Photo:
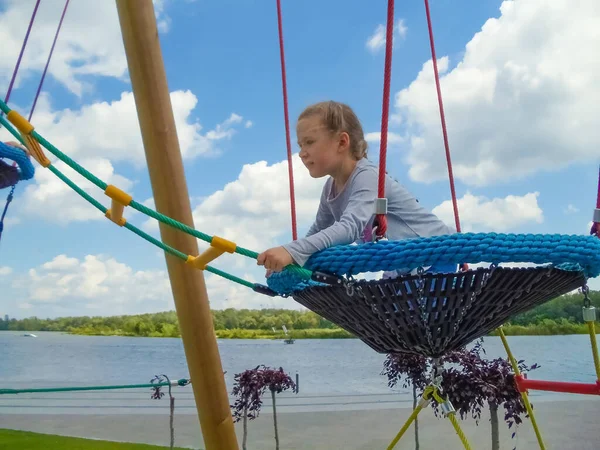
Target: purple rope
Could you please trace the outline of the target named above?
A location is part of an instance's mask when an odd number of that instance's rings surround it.
[[[16,77],[17,73],[19,69],[26,45],[30,34],[37,11],[41,0],[37,0],[26,34],[25,38],[23,42],[21,50],[12,76],[4,102],[8,103],[10,96]]]
[[[38,98],[40,94],[44,81],[57,40],[69,3],[69,0],[66,0],[65,4],[59,23],[54,39],[47,62],[42,75],[34,100],[29,116],[28,120],[31,121],[32,116],[36,106]]]

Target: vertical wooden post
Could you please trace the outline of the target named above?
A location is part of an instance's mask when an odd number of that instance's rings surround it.
[[[193,221],[191,208],[160,45],[155,14],[152,0],[116,0],[122,34],[154,197],[157,211],[193,227]],[[166,254],[166,261],[199,418],[206,450],[239,450],[231,414],[221,361],[214,330],[203,272],[189,266],[171,255]],[[187,254],[198,255],[198,246],[195,238],[160,223],[160,231],[163,242]]]

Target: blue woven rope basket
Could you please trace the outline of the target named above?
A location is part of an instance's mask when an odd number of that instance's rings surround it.
[[[341,276],[352,276],[363,273],[397,270],[401,268],[413,269],[435,265],[491,263],[497,265],[503,263],[532,263],[538,265],[549,265],[566,270],[581,271],[588,279],[600,275],[600,239],[593,236],[550,234],[459,233],[451,235],[396,241],[383,241],[372,243],[332,247],[312,255],[305,267],[311,270]],[[302,279],[289,270],[271,275],[267,281],[269,287],[280,294],[290,294],[318,284]]]

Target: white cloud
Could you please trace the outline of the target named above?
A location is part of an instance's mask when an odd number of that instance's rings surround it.
[[[479,232],[505,232],[531,222],[538,223],[543,223],[543,212],[537,202],[539,195],[538,191],[521,196],[510,195],[504,198],[488,199],[482,196],[475,196],[469,193],[457,200],[462,232],[468,232],[472,231]],[[431,211],[455,230],[454,215],[452,203],[449,199],[436,207]]]
[[[77,110],[66,109],[61,111],[53,111],[46,96],[40,97],[34,122],[38,132],[65,153],[76,160],[83,157],[98,157],[107,158],[114,162],[125,161],[141,167],[145,167],[145,159],[141,134],[133,93],[124,91],[118,100],[98,102],[86,105]],[[219,152],[217,145],[218,140],[231,138],[235,131],[234,127],[239,124],[244,118],[234,113],[214,129],[202,134],[202,125],[191,117],[199,99],[190,90],[172,92],[170,96],[180,147],[183,157],[188,159],[202,155],[213,155]],[[6,135],[6,130],[0,130],[0,136]]]
[[[564,209],[564,213],[566,214],[570,214],[579,212],[579,208],[578,208],[571,204],[570,204]]]
[[[244,165],[237,179],[225,185],[223,189],[217,191],[205,198],[199,200],[193,210],[195,228],[211,235],[217,235],[233,241],[244,247],[259,251],[282,243],[279,239],[291,237],[291,217],[287,160],[270,165],[263,161]],[[324,179],[314,179],[309,176],[296,152],[293,157],[296,212],[299,227],[306,226],[314,219],[317,210]],[[158,228],[156,221],[150,220],[144,224],[144,229],[156,232]],[[242,258],[237,254],[236,259]]]
[[[598,41],[597,30],[600,26],[600,12],[594,0],[581,0],[575,9],[569,0],[556,0],[550,4],[543,0],[525,0],[517,2],[508,0],[501,3],[501,18],[488,20],[467,45],[463,58],[451,71],[448,57],[439,58],[439,67],[455,177],[469,185],[481,185],[528,175],[540,170],[554,170],[575,162],[586,161],[597,157],[600,130],[595,123],[594,114],[600,101],[600,89],[596,81],[600,65],[600,55],[595,51]],[[445,161],[437,98],[431,61],[427,61],[413,82],[395,96],[396,115],[403,117],[410,146],[407,159],[412,179],[424,182],[431,182],[445,178]]]
[[[398,144],[403,142],[403,137],[397,133],[392,132],[388,132],[387,139],[388,145],[393,145]],[[365,140],[369,143],[379,143],[381,136],[381,132],[370,132],[365,134]]]
[[[52,111],[46,95],[40,98],[34,123],[39,133],[66,154],[99,178],[128,192],[135,183],[115,173],[114,163],[127,162],[138,168],[145,167],[146,161],[133,95],[130,91],[121,95],[120,99],[112,102],[101,102],[87,105],[78,110]],[[64,223],[102,218],[103,216],[48,170],[37,166],[34,184],[27,185],[24,192],[24,200],[10,216],[20,221],[20,214],[41,216],[52,221]],[[242,116],[233,113],[213,129],[202,134],[202,126],[191,118],[197,102],[196,96],[188,90],[170,93],[181,152],[185,160],[200,156],[216,155],[220,153],[219,142],[231,139],[244,120]],[[47,155],[55,166],[108,208],[111,202],[101,191],[46,151]],[[9,139],[8,131],[0,128],[0,139]]]
[[[20,294],[16,298],[22,298],[20,308],[35,309],[38,316],[75,315],[112,315],[172,309],[173,305],[168,279],[165,272],[160,270],[136,270],[106,255],[88,255],[81,260],[64,255],[59,255],[50,261],[15,277],[12,287]]]
[[[175,309],[170,284],[166,270],[137,270],[107,255],[88,255],[81,259],[71,257],[67,255],[58,255],[51,260],[24,273],[16,273],[11,288],[14,293],[8,297],[21,299],[16,305],[5,296],[0,299],[0,310],[5,310],[14,315],[17,309],[33,310],[38,317],[55,317],[59,316],[135,314]],[[205,272],[206,282],[212,309],[223,309],[228,307],[249,308],[296,306],[288,300],[281,298],[273,298],[259,294],[244,286],[237,284],[218,276]],[[251,274],[242,272],[237,275],[250,281],[255,281]]]
[[[107,220],[104,215],[47,169],[40,168],[35,173],[35,184],[31,184],[26,187],[17,205],[13,214],[20,217],[40,217],[50,222],[65,225],[70,222],[76,222],[92,220]],[[78,161],[78,162],[107,183],[115,185],[128,192],[132,187],[134,182],[126,178],[115,174],[114,169],[109,160],[100,158],[85,158]],[[111,200],[98,188],[62,162],[57,162],[55,166],[76,184],[106,207],[110,207]]]
[[[7,266],[0,266],[0,276],[6,276],[11,274],[13,269]]]
[[[386,26],[380,23],[376,28],[372,35],[367,39],[366,46],[368,50],[372,52],[376,52],[385,47],[386,41]],[[408,29],[405,24],[404,19],[399,19],[394,26],[394,31],[400,39],[405,39],[407,34]]]
[[[287,160],[270,165],[263,161],[244,165],[237,179],[227,184],[221,189],[202,199],[192,199],[194,224],[196,229],[210,235],[216,235],[232,241],[242,247],[259,252],[291,241],[291,220]],[[296,210],[299,237],[315,218],[324,179],[314,179],[309,176],[296,152],[293,157]],[[256,265],[256,261],[238,254],[231,255],[226,253],[213,263],[214,267],[229,271],[237,276],[252,276],[254,281],[265,284],[264,269]],[[151,234],[158,235],[158,223],[151,218],[142,224],[142,228]],[[257,301],[251,294],[252,298],[240,297],[245,302],[255,305]],[[200,253],[209,245],[201,240],[199,245]],[[264,296],[258,296],[259,301],[266,301]]]
[[[92,2],[70,1],[52,57],[52,61],[47,73],[63,84],[72,92],[77,95],[93,90],[93,85],[87,82],[86,76],[93,75],[127,79],[127,65],[115,1],[98,1]],[[20,67],[18,80],[15,87],[19,87],[24,80],[37,84],[45,65],[66,0],[46,0],[40,4]],[[34,1],[5,0],[0,17],[0,39],[3,49],[0,55],[0,84],[6,85],[13,72],[34,7]],[[154,0],[159,30],[165,33],[168,29],[170,20],[165,13],[164,0]]]

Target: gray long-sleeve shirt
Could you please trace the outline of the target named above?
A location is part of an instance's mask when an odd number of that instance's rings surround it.
[[[340,193],[334,192],[333,179],[329,178],[324,185],[316,218],[305,237],[284,245],[298,265],[303,266],[312,254],[331,246],[351,244],[368,240],[374,217],[374,204],[377,197],[378,175],[378,168],[364,157],[356,163],[356,167]],[[421,206],[416,198],[404,187],[390,176],[386,176],[385,196],[388,200],[387,227],[387,239],[394,240],[452,234],[453,230],[442,222],[438,217]]]

